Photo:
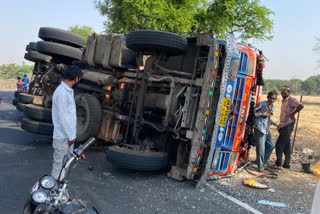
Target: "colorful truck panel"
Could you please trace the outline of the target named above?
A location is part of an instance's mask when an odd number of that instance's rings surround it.
[[[214,179],[231,176],[237,167],[238,162],[240,157],[240,153],[244,151],[243,147],[245,142],[244,136],[245,130],[245,123],[248,116],[251,97],[252,95],[252,90],[256,83],[256,77],[257,55],[255,50],[250,46],[246,46],[237,44],[239,52],[239,65],[237,77],[236,79],[228,79],[225,85],[225,94],[222,103],[218,127],[217,128],[217,133],[216,142],[212,153],[210,151],[207,165],[209,170],[207,170],[207,179]],[[260,85],[256,90],[257,96],[256,101],[260,100],[262,87]]]

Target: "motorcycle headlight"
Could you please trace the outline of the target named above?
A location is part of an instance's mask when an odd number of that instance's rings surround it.
[[[47,197],[48,197],[48,194],[43,190],[38,190],[34,192],[33,192],[31,196],[33,202],[37,203],[38,204],[44,203],[45,202]]]
[[[45,176],[40,180],[40,184],[42,188],[50,190],[51,189],[56,185],[56,181],[53,177],[49,176]]]

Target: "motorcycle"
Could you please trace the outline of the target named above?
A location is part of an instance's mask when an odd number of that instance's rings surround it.
[[[83,201],[76,199],[71,199],[68,193],[69,175],[70,170],[71,166],[75,166],[80,160],[85,158],[83,153],[96,139],[92,137],[82,145],[75,149],[73,151],[69,158],[65,159],[64,163],[60,172],[58,180],[56,180],[51,176],[45,175],[40,178],[35,184],[32,189],[27,201],[24,207],[24,214],[69,214],[73,213],[86,214],[98,214],[97,210],[89,204]]]

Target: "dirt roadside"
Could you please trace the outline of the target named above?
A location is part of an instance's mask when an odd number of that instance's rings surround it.
[[[17,87],[16,86],[17,80],[15,79],[9,79],[3,80],[5,79],[0,79],[0,91],[15,91]]]
[[[278,179],[272,179],[268,178],[264,180],[271,186],[271,189],[257,189],[249,187],[243,185],[243,179],[253,176],[245,170],[242,170],[236,173],[236,174],[233,178],[210,181],[208,183],[217,189],[221,190],[258,210],[263,213],[283,213],[287,214],[296,213],[307,213],[311,210],[312,202],[316,185],[316,180],[315,176],[309,174],[305,174],[300,171],[281,169],[283,170],[273,171],[278,174]],[[283,203],[287,207],[278,207],[267,205],[263,205],[258,202],[265,199],[266,201]],[[248,168],[253,171],[257,168],[254,165]],[[262,183],[262,179],[254,179]]]
[[[294,148],[291,160],[291,169],[284,169],[278,170],[268,169],[278,174],[278,179],[273,179],[267,178],[266,182],[270,184],[272,188],[268,190],[255,189],[243,185],[243,179],[253,176],[245,170],[239,171],[234,177],[227,179],[212,181],[208,183],[218,189],[226,192],[240,200],[251,205],[258,210],[264,213],[308,213],[311,208],[317,180],[313,174],[308,174],[304,173],[301,164],[309,162],[308,156],[312,155],[311,166],[317,163],[320,159],[320,110],[320,97],[310,96],[304,96],[302,102],[305,106],[300,115]],[[275,103],[275,111],[272,120],[277,123],[279,122],[282,96],[279,94],[278,99]],[[260,200],[264,200],[283,203],[287,206],[286,208],[274,207],[266,205],[262,205],[257,202]],[[272,126],[271,131],[274,144],[279,136],[276,128]],[[256,157],[255,148],[250,149],[250,160],[254,161]],[[269,161],[270,165],[275,163],[276,158],[274,150]],[[251,164],[249,169],[253,171],[257,170],[257,165]],[[301,96],[293,96],[299,100]],[[266,100],[265,94],[261,100]],[[293,133],[290,140],[292,140],[294,135]],[[256,180],[261,182],[261,179]]]

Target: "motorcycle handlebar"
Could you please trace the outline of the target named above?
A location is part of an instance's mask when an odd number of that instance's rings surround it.
[[[73,155],[67,161],[63,166],[60,172],[59,179],[58,179],[60,182],[66,179],[67,179],[68,173],[70,169],[70,165],[71,165],[73,161],[77,159],[77,157],[81,157],[81,156],[85,149],[91,145],[95,140],[94,136],[93,138],[92,136],[91,138],[87,140],[84,144],[80,146],[76,149],[73,150]]]
[[[75,150],[75,153],[78,155],[76,156],[80,156],[84,151],[85,150],[96,140],[94,139],[96,138],[92,137],[85,142],[85,143]]]

